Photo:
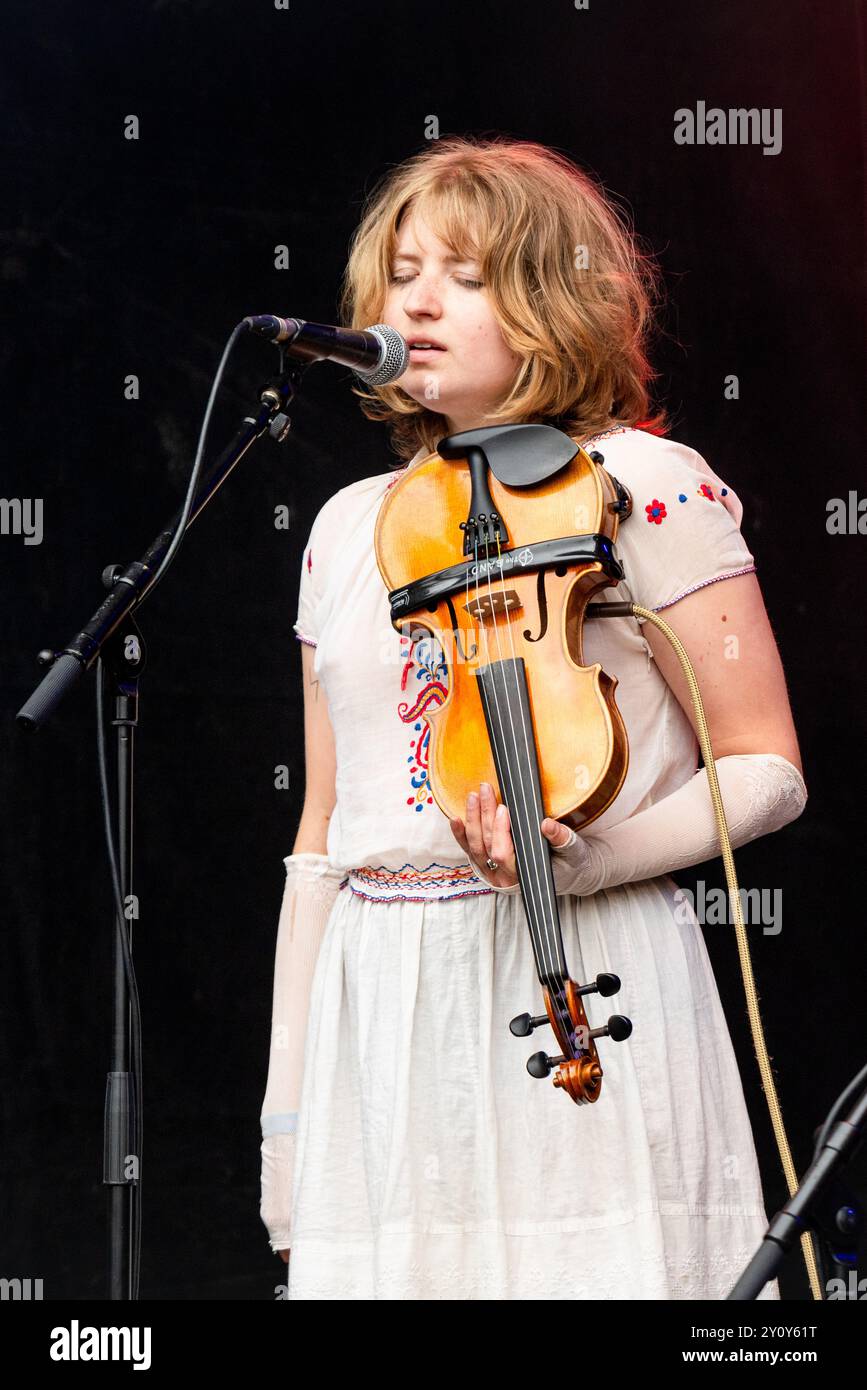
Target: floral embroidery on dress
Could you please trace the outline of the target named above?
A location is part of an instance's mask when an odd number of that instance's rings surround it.
[[[645,510],[647,514],[647,522],[659,525],[667,515],[665,504],[658,499],[654,498],[651,503],[645,506]]]
[[[428,708],[442,704],[448,694],[448,687],[444,680],[447,669],[442,651],[435,639],[423,638],[418,640],[403,669],[401,680],[401,690],[405,690],[408,677],[413,666],[418,666],[415,674],[416,680],[425,682],[413,701],[399,703],[397,712],[403,722],[412,724],[416,737],[409,742],[413,753],[406,759],[410,766],[410,781],[413,791],[406,804],[419,812],[434,801],[429,792],[429,765],[430,727],[421,717]],[[409,637],[402,637],[402,643],[409,641]],[[437,655],[432,650],[435,643]]]
[[[698,489],[698,493],[711,501],[715,501],[717,500],[710,486],[703,482]]]
[[[422,868],[406,863],[397,871],[381,866],[362,866],[349,872],[348,881],[351,892],[372,901],[427,901],[431,899],[450,899],[497,891],[476,875],[469,863],[457,866],[440,864],[436,861]]]

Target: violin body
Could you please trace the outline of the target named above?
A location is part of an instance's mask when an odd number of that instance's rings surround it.
[[[582,644],[584,610],[597,591],[613,583],[598,560],[569,570],[564,566],[537,572],[516,567],[502,577],[508,599],[495,614],[500,572],[495,566],[493,603],[481,574],[470,602],[441,600],[434,608],[395,619],[395,628],[408,637],[428,634],[441,644],[449,676],[449,693],[444,702],[423,715],[430,726],[429,771],[431,793],[446,817],[464,819],[467,794],[486,780],[505,801],[474,681],[479,663],[503,654],[520,655],[533,664],[528,694],[538,756],[545,814],[581,830],[609,807],[624,782],[628,764],[628,739],[615,699],[617,681],[598,665],[584,666]],[[454,563],[460,523],[470,512],[471,480],[468,470],[433,454],[418,463],[392,487],[383,500],[374,536],[378,566],[390,591],[400,590],[419,576],[444,570]],[[618,494],[608,474],[577,446],[578,453],[555,478],[519,489],[490,478],[490,495],[499,514],[507,519],[512,550],[522,551],[541,538],[596,532],[615,542],[619,523]],[[487,625],[486,643],[478,640],[481,621]],[[485,611],[477,615],[476,594]]]
[[[487,780],[508,809],[520,886],[546,1013],[518,1015],[508,1026],[517,1037],[551,1024],[563,1055],[533,1054],[526,1064],[531,1075],[540,1079],[557,1067],[553,1082],[580,1105],[599,1099],[602,1075],[595,1038],[626,1039],[633,1029],[629,1018],[614,1014],[603,1027],[590,1028],[582,1000],[588,994],[612,995],[621,987],[616,974],[599,974],[592,984],[579,985],[570,977],[565,957],[548,842],[540,829],[546,815],[582,830],[601,814],[620,791],[628,766],[628,739],[615,700],[616,680],[596,665],[583,665],[582,629],[592,595],[624,577],[614,546],[620,519],[631,512],[630,495],[601,467],[602,455],[589,455],[568,435],[545,425],[511,425],[467,431],[438,442],[437,451],[410,467],[390,486],[381,505],[374,535],[377,564],[389,591],[392,625],[412,641],[425,634],[440,645],[448,674],[448,694],[441,704],[422,714],[431,730],[428,765],[430,791],[446,817],[463,819],[467,795]]]

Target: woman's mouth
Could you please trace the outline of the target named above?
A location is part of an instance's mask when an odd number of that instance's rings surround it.
[[[443,346],[427,340],[420,339],[411,341],[408,344],[411,358],[418,359],[429,357],[447,351]]]

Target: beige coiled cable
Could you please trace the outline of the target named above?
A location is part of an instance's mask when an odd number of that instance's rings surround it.
[[[698,735],[720,838],[721,849],[730,899],[734,909],[736,938],[754,1047],[775,1136],[789,1193],[792,1197],[798,1189],[798,1180],[791,1153],[765,1041],[735,866],[704,708],[696,676],[688,655],[673,629],[653,611],[633,602],[629,606],[635,617],[646,620],[663,633],[674,649],[688,683],[695,713]],[[810,1233],[803,1232],[800,1239],[813,1299],[823,1301],[815,1254]]]

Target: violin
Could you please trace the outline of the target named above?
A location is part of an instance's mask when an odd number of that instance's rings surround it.
[[[465,431],[440,440],[435,451],[401,474],[384,495],[375,530],[375,555],[388,594],[392,626],[412,642],[424,636],[440,644],[448,676],[448,697],[423,715],[430,728],[429,786],[436,803],[449,819],[462,817],[468,793],[487,780],[508,808],[520,888],[546,1013],[518,1015],[509,1025],[514,1036],[529,1036],[537,1026],[551,1025],[562,1055],[533,1054],[526,1063],[529,1074],[542,1080],[556,1067],[553,1083],[580,1105],[598,1100],[603,1075],[596,1038],[626,1039],[633,1029],[629,1018],[613,1014],[604,1027],[590,1029],[582,998],[594,992],[606,997],[620,990],[620,978],[607,972],[578,985],[568,973],[551,864],[552,850],[540,827],[547,815],[580,831],[603,813],[622,788],[628,765],[628,738],[615,702],[616,678],[583,661],[582,632],[587,606],[597,590],[616,585],[624,576],[614,548],[620,522],[632,513],[630,493],[601,466],[605,461],[556,428],[539,424],[513,424]]]

